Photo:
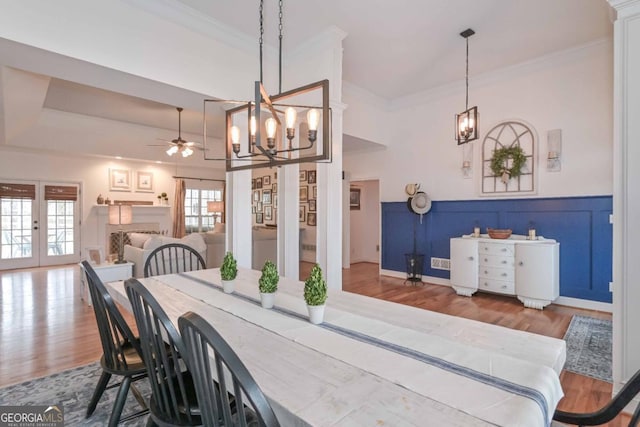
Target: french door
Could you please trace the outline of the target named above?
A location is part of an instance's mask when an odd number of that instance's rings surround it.
[[[80,261],[80,219],[79,184],[33,181],[13,181],[0,179],[0,269],[24,268],[74,263]]]

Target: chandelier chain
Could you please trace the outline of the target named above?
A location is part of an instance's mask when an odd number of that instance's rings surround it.
[[[466,93],[465,110],[468,110],[468,93],[469,83],[468,79],[469,63],[469,39],[467,36],[466,41]]]
[[[279,0],[279,93],[282,93],[282,50],[283,28],[283,0]]]
[[[259,44],[259,55],[260,77],[260,82],[263,83],[263,37],[264,31],[263,20],[263,8],[264,0],[260,0],[259,11],[259,25],[260,29]]]

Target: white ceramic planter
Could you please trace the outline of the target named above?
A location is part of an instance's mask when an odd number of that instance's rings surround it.
[[[307,305],[309,315],[309,319],[312,324],[321,324],[323,321],[324,316],[325,304],[317,306],[313,306]]]
[[[260,292],[262,307],[268,309],[272,308],[274,306],[275,298],[275,292],[273,293],[264,293]]]
[[[222,280],[223,287],[223,291],[226,293],[233,293],[234,289],[234,281],[232,280]]]

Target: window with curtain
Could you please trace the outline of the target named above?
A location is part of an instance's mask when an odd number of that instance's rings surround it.
[[[207,203],[211,201],[223,201],[223,192],[221,189],[211,190],[187,188],[185,199],[185,229],[187,234],[197,232],[204,232],[213,230],[215,224],[223,221],[222,212],[207,212]]]

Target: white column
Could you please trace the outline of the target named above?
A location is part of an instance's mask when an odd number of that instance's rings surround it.
[[[298,219],[299,195],[299,164],[295,164],[282,167],[278,169],[278,268],[281,276],[297,280],[299,279],[300,241],[300,223]]]
[[[618,13],[614,26],[614,156],[613,229],[613,367],[614,393],[640,368],[640,336],[635,332],[640,321],[640,311],[637,306],[640,301],[640,265],[637,261],[639,257],[640,228],[637,223],[637,219],[640,215],[640,166],[640,123],[637,119],[640,115],[640,41],[640,0],[608,0]]]
[[[233,253],[239,267],[252,268],[252,232],[251,199],[252,194],[251,187],[251,170],[241,170],[243,171],[227,172],[226,180],[227,184],[226,191],[227,198],[226,203],[226,233],[225,240],[226,250]]]

